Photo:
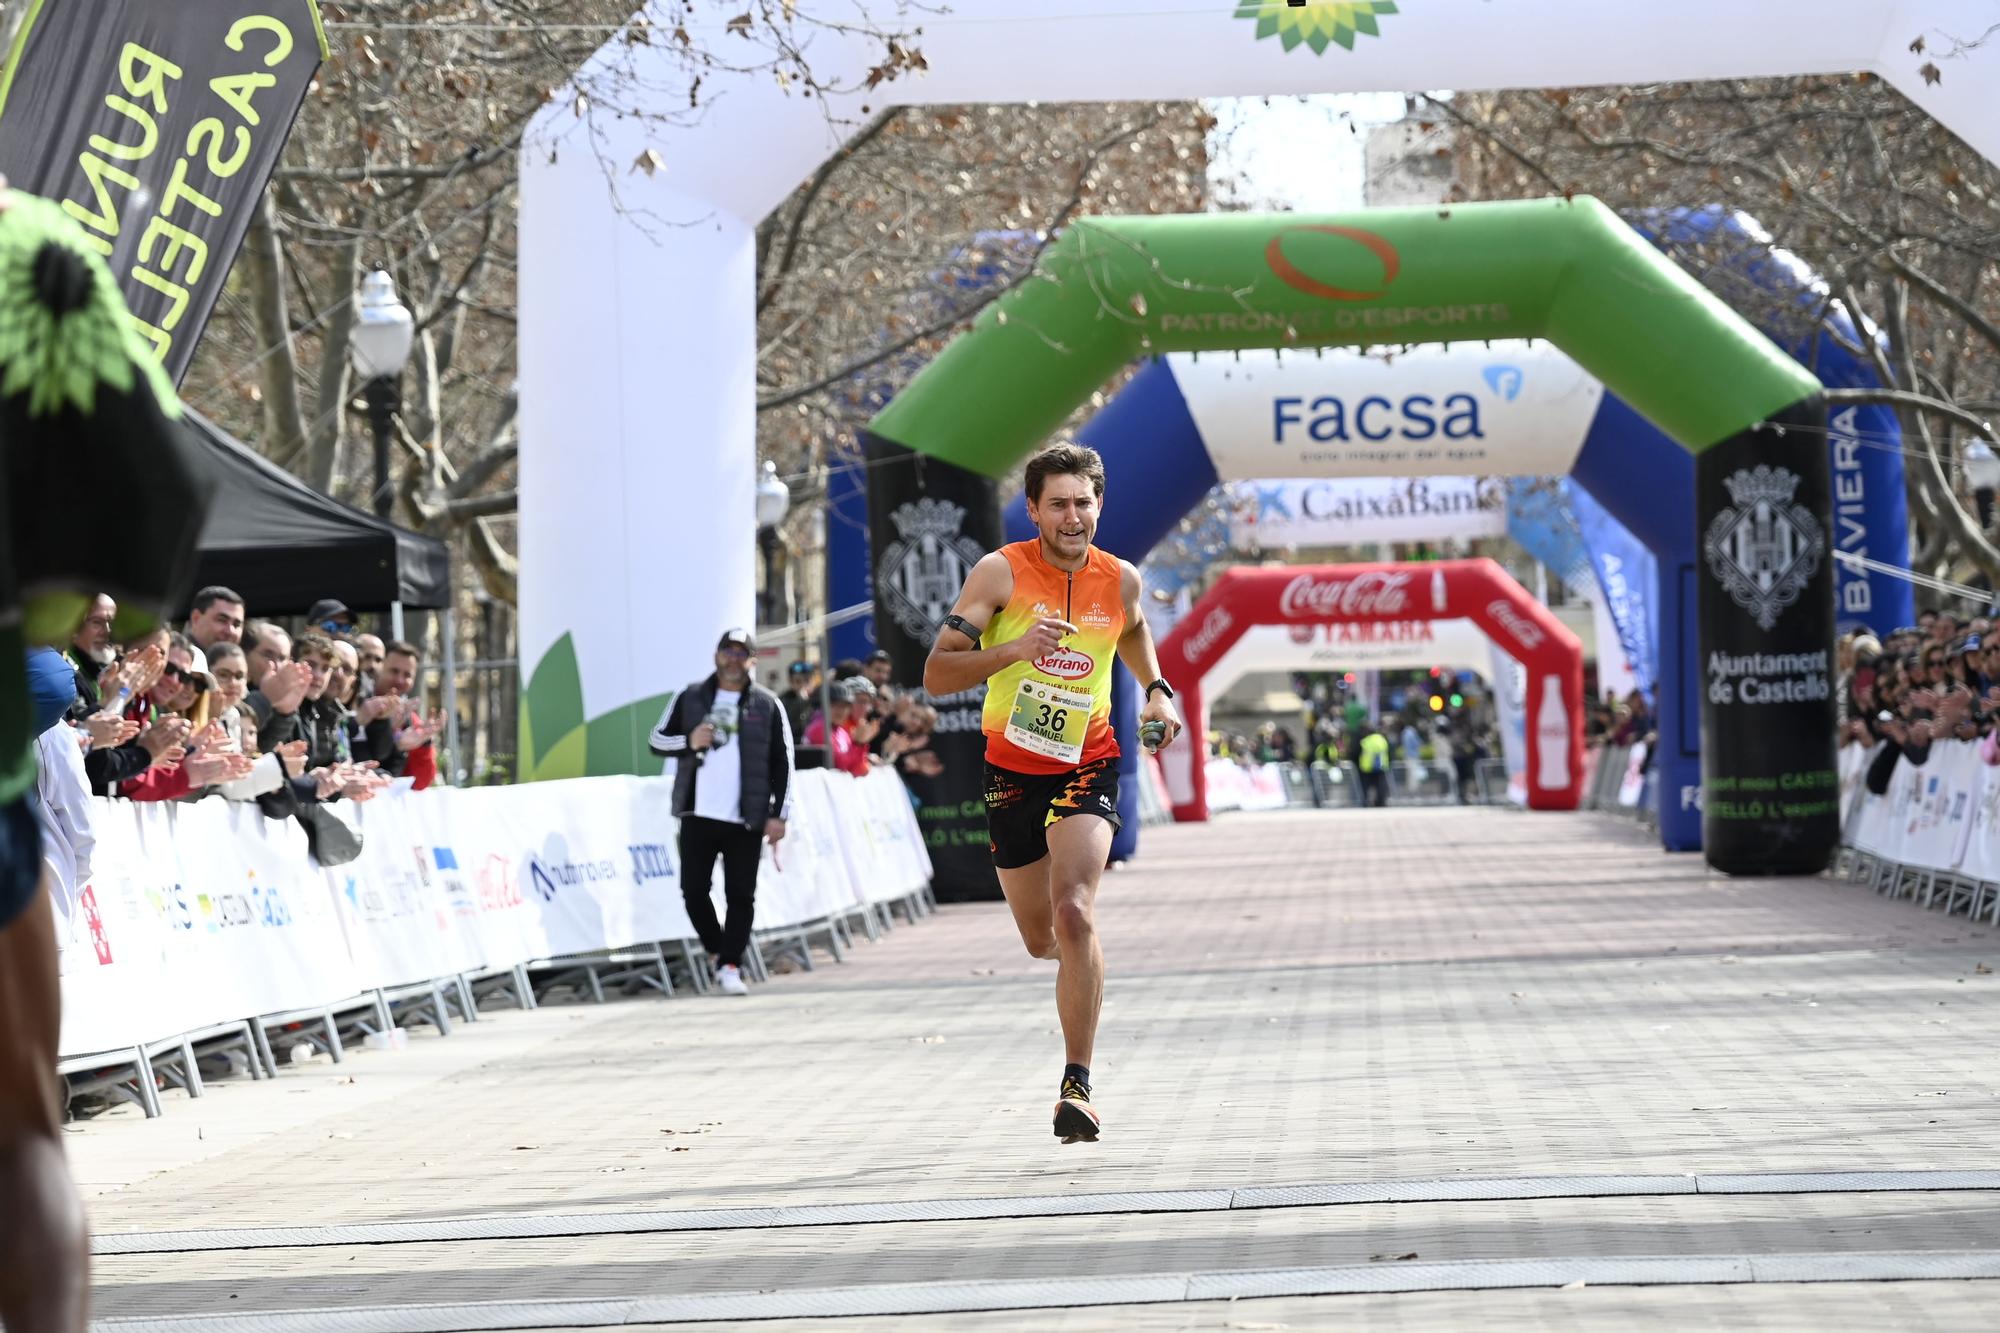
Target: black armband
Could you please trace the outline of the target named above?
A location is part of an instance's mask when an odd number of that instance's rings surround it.
[[[982,638],[983,630],[958,614],[949,614],[941,621],[941,629],[953,629],[965,635],[976,645]]]

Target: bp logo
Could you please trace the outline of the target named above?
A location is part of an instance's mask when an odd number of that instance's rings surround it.
[[[1304,44],[1316,55],[1323,55],[1330,44],[1352,51],[1358,35],[1380,36],[1377,18],[1399,12],[1393,0],[1314,0],[1302,6],[1288,4],[1286,0],[1239,0],[1234,17],[1256,21],[1258,39],[1276,36],[1287,53]]]
[[[1734,600],[1768,632],[1785,609],[1794,604],[1818,568],[1826,550],[1825,536],[1817,517],[1794,497],[1801,479],[1786,469],[1759,465],[1754,469],[1739,469],[1723,483],[1735,504],[1720,511],[1711,522],[1704,537],[1704,554],[1712,572]]]
[[[963,534],[964,507],[929,497],[899,506],[890,517],[900,537],[883,550],[875,569],[875,586],[900,629],[911,638],[928,645],[934,637],[938,623],[948,614],[965,579],[984,552],[975,540]]]

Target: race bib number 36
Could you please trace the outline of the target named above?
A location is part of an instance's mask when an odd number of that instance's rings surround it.
[[[1008,740],[1025,750],[1071,764],[1080,759],[1093,700],[1089,693],[1073,691],[1028,678],[1021,683],[1014,698],[1005,736]]]

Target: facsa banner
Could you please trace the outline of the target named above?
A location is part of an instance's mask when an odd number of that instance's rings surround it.
[[[1322,354],[1228,356],[1175,353],[1167,360],[1221,478],[1497,475],[1567,474],[1603,395],[1602,385],[1551,343],[1505,342],[1483,356],[1466,354],[1464,345],[1430,344],[1396,352],[1331,349]]]
[[[345,866],[321,870],[311,860],[296,822],[267,820],[257,809],[213,800],[187,804],[92,801],[96,845],[91,876],[64,913],[62,1054],[118,1051],[247,1017],[336,1004],[370,991],[608,948],[693,938],[681,891],[669,781],[607,776],[529,786],[439,790],[386,797],[342,810],[363,832],[364,854]],[[758,928],[799,925],[910,894],[930,881],[930,863],[906,789],[891,769],[860,778],[817,769],[798,774],[788,837],[764,853],[757,898]],[[720,875],[710,890],[722,909]]]
[[[1282,550],[1287,548],[1444,540],[1504,535],[1508,526],[1505,493],[1500,482],[1469,476],[1294,479],[1234,482],[1228,487],[1232,502],[1231,544],[1244,549]]]

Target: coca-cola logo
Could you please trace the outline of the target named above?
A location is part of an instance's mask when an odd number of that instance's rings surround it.
[[[1487,608],[1489,615],[1502,626],[1526,649],[1533,650],[1540,648],[1547,638],[1543,629],[1520,614],[1512,604],[1505,600],[1494,600]]]
[[[1083,679],[1091,674],[1096,665],[1093,658],[1076,650],[1059,647],[1054,651],[1036,660],[1033,664],[1037,671],[1062,679],[1073,680]]]
[[[1313,616],[1319,618],[1398,615],[1409,609],[1408,573],[1368,572],[1349,579],[1317,579],[1309,574],[1301,574],[1286,586],[1280,600],[1280,612],[1287,617]]]
[[[1289,635],[1293,643],[1302,645],[1309,644],[1315,636],[1315,627],[1309,623],[1298,623],[1288,627]]]
[[[1233,619],[1225,607],[1217,607],[1212,611],[1199,629],[1185,642],[1183,654],[1189,664],[1195,664],[1205,658],[1228,630],[1233,626]]]

